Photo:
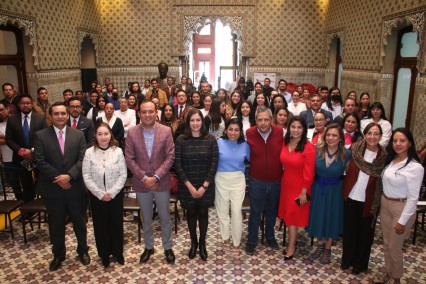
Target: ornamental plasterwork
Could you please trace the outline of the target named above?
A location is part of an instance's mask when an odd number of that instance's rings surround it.
[[[231,29],[231,33],[235,33],[237,35],[237,39],[240,43],[239,48],[241,50],[243,43],[243,16],[184,16],[184,27],[183,31],[184,37],[184,46],[185,50],[184,51],[185,55],[189,55],[189,44],[192,43],[192,37],[199,27],[202,27],[210,23],[214,25],[218,19],[220,20],[224,26],[228,25]]]
[[[193,6],[197,5],[208,6],[219,6],[217,5],[226,6],[252,6],[256,5],[256,0],[235,0],[231,1],[227,0],[207,0],[197,1],[199,2],[192,0],[175,0],[173,5],[178,6]]]
[[[39,64],[38,59],[37,44],[37,40],[35,26],[35,20],[31,19],[27,19],[22,17],[14,16],[10,15],[0,14],[0,25],[5,25],[10,24],[15,25],[19,28],[24,29],[25,36],[28,36],[30,39],[29,44],[33,47],[33,51],[32,55],[34,59],[34,64],[37,70]]]
[[[425,23],[426,11],[402,16],[387,20],[383,22],[382,41],[379,66],[382,67],[384,63],[385,51],[385,47],[388,43],[387,37],[391,35],[393,30],[401,23],[405,23],[409,24],[413,26],[413,32],[417,32],[418,37],[417,42],[419,45],[419,51],[417,57],[417,67],[420,73],[426,73],[426,64],[422,64],[423,61],[426,61],[423,57],[424,50],[423,41]]]
[[[329,53],[331,46],[332,41],[335,37],[336,38],[340,39],[340,45],[342,54],[342,58],[343,58],[344,52],[344,40],[345,34],[343,30],[339,30],[341,31],[332,32],[327,34],[326,45],[327,48],[326,53],[325,59],[326,61],[325,63],[327,66],[328,62],[330,53],[329,55]]]
[[[98,58],[97,54],[98,42],[99,36],[97,32],[87,30],[83,29],[78,29],[77,31],[78,35],[79,51],[78,56],[80,59],[80,66],[81,64],[81,54],[82,44],[85,37],[88,37],[93,40],[92,41],[94,46],[95,52],[95,62],[97,66],[98,64]]]

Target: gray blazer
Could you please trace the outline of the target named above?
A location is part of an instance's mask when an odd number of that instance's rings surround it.
[[[66,126],[65,142],[64,147],[64,154],[62,154],[54,127],[50,127],[36,132],[34,147],[34,155],[37,162],[37,167],[39,171],[39,178],[36,190],[43,198],[56,199],[70,197],[76,197],[84,194],[85,190],[82,175],[82,164],[86,148],[86,143],[83,131]],[[71,177],[71,188],[66,190],[62,189],[59,185],[53,183],[56,176],[62,174],[69,174]]]

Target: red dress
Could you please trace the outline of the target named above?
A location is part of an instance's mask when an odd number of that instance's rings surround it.
[[[285,221],[286,226],[291,226],[306,227],[308,224],[310,201],[299,207],[294,200],[300,195],[303,187],[308,189],[307,193],[311,194],[311,187],[314,179],[315,169],[316,147],[308,141],[305,145],[303,152],[289,151],[288,145],[283,145],[280,156],[280,160],[284,169],[281,181],[281,189],[278,216]]]

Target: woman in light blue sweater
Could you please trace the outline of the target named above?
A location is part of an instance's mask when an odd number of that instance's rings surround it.
[[[250,160],[250,152],[249,147],[244,138],[242,122],[236,118],[232,118],[226,124],[224,134],[218,141],[219,153],[219,159],[217,173],[215,179],[216,194],[215,195],[215,204],[219,219],[220,230],[224,245],[224,249],[230,251],[230,224],[231,226],[231,232],[233,247],[232,255],[236,258],[239,254],[239,249],[242,233],[242,205],[245,195],[246,182],[245,179],[245,160]],[[229,208],[231,202],[231,216],[229,216],[230,211]]]

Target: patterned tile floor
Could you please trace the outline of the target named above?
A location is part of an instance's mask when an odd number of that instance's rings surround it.
[[[208,259],[205,263],[197,257],[190,261],[186,255],[189,245],[189,239],[185,221],[180,221],[178,233],[174,240],[174,251],[177,257],[176,264],[170,267],[165,261],[162,247],[158,219],[155,223],[155,239],[157,251],[147,264],[139,265],[139,257],[143,250],[143,243],[137,243],[137,228],[135,223],[125,223],[125,266],[120,266],[113,262],[110,268],[104,269],[97,255],[94,241],[92,224],[90,218],[88,225],[88,237],[92,262],[87,268],[80,264],[75,251],[76,244],[71,224],[67,226],[66,244],[68,249],[67,258],[57,272],[49,272],[48,265],[52,258],[48,237],[47,226],[43,224],[41,230],[30,231],[28,245],[24,245],[20,223],[15,221],[16,235],[14,241],[6,234],[0,234],[0,283],[370,283],[375,279],[382,276],[383,261],[381,232],[378,227],[372,252],[369,273],[355,276],[340,269],[341,241],[336,241],[332,254],[332,262],[328,265],[322,265],[318,262],[312,262],[306,258],[311,249],[310,240],[304,231],[300,234],[297,254],[292,261],[284,262],[281,251],[274,251],[262,245],[258,245],[254,256],[248,257],[243,250],[239,258],[234,258],[229,254],[225,253],[221,247],[217,216],[215,211],[211,208],[208,235]],[[402,283],[426,283],[426,233],[420,230],[416,246],[411,245],[411,237],[405,242],[404,251],[406,271]],[[245,221],[242,243],[246,240],[247,225]],[[282,232],[276,232],[276,238],[282,240]]]

